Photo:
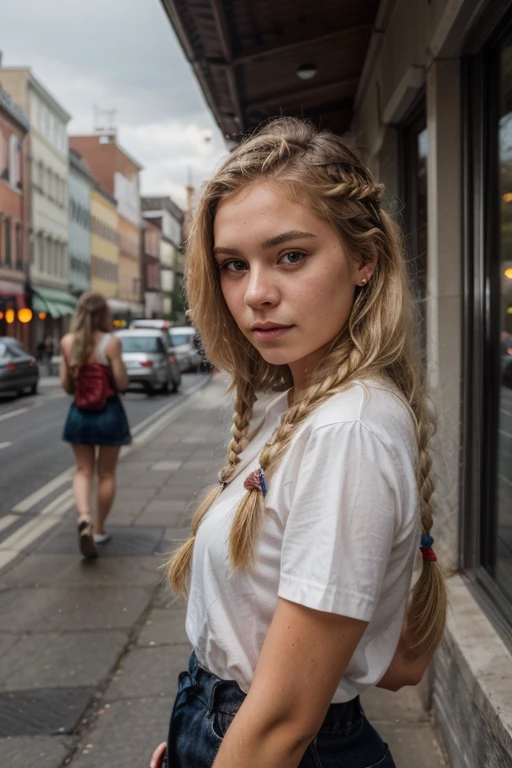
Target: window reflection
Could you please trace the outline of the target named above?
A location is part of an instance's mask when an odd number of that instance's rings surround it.
[[[497,523],[496,580],[512,600],[512,41],[509,40],[501,52],[499,143],[500,224],[500,283],[501,287],[500,300],[500,364],[501,376],[499,398],[499,419],[497,477]]]

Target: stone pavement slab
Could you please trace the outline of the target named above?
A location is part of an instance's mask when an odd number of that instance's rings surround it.
[[[115,587],[80,587],[56,587],[29,589],[8,589],[0,592],[0,614],[2,618],[2,625],[14,632],[33,631],[98,630],[121,628],[129,628],[136,622],[148,603],[151,595],[147,589]]]
[[[95,562],[82,560],[75,552],[71,555],[55,555],[51,557],[35,553],[20,562],[8,572],[0,575],[0,586],[74,586],[79,587],[88,586],[153,587],[159,574],[158,567],[161,561],[158,555],[135,557],[116,557],[112,555],[102,558]],[[0,657],[2,652],[2,635],[0,635]],[[167,539],[167,531],[164,531],[164,540]]]
[[[93,730],[80,740],[76,758],[72,762],[73,768],[147,768],[153,750],[161,741],[166,739],[174,694],[171,690],[167,698],[159,697],[155,699],[146,698],[118,701],[106,706],[94,724]],[[50,768],[57,768],[57,763]]]
[[[156,527],[141,526],[137,527],[110,524],[108,529],[112,536],[111,540],[100,547],[101,557],[136,557],[152,555],[159,547],[164,531],[164,526]],[[54,535],[43,543],[37,550],[40,554],[51,555],[67,555],[76,554],[77,546],[77,536],[74,528],[69,530],[60,530]]]
[[[68,737],[34,736],[11,737],[0,739],[0,765],[6,768],[28,768],[32,766],[36,768],[55,768],[62,765],[63,761],[72,752],[72,739]]]
[[[0,690],[9,691],[49,687],[76,686],[81,687],[100,686],[114,667],[126,644],[126,633],[119,630],[110,631],[57,633],[35,633],[21,637],[16,645],[3,655],[0,664]]]
[[[122,661],[121,665],[116,671],[112,681],[105,695],[105,701],[112,701],[124,698],[159,697],[168,697],[171,691],[175,691],[178,675],[186,666],[190,652],[189,643],[185,645],[146,647],[133,649]]]

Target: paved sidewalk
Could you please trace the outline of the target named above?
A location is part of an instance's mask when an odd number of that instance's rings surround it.
[[[9,768],[63,768],[143,768],[148,765],[152,748],[165,738],[178,672],[185,667],[190,650],[184,630],[185,606],[171,595],[161,580],[164,555],[188,534],[189,521],[199,490],[214,480],[223,461],[231,410],[223,394],[224,383],[218,375],[180,407],[172,423],[149,443],[125,455],[119,467],[117,497],[109,520],[114,539],[102,549],[103,556],[92,564],[81,561],[77,554],[74,516],[69,512],[58,526],[0,574],[0,765]],[[407,689],[395,695],[375,690],[365,696],[365,706],[371,720],[389,742],[398,768],[444,768],[434,731],[414,689]]]

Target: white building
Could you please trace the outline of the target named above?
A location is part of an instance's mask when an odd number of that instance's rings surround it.
[[[160,244],[160,280],[162,300],[162,313],[164,318],[179,322],[184,322],[183,273],[183,257],[181,252],[184,212],[168,197],[142,197],[142,204],[143,217],[159,226],[162,233]]]
[[[71,292],[78,296],[85,291],[90,290],[91,284],[91,192],[97,183],[92,173],[85,162],[78,153],[71,149],[69,156],[69,277]]]
[[[28,137],[30,144],[30,280],[33,293],[32,307],[35,313],[35,344],[47,335],[59,337],[66,331],[76,303],[69,293],[68,212],[68,142],[66,128],[70,116],[33,74],[29,68],[1,68],[0,75],[3,86],[29,118],[30,130]]]

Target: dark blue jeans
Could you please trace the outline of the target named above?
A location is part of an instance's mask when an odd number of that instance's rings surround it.
[[[235,681],[224,681],[216,677],[198,663],[196,656],[192,652],[188,670],[179,675],[179,686],[170,722],[167,750],[168,768],[211,768],[224,736],[246,696]],[[341,704],[332,704],[316,737],[308,747],[298,768],[396,768],[387,746],[367,720],[359,702],[359,697],[349,702]]]

